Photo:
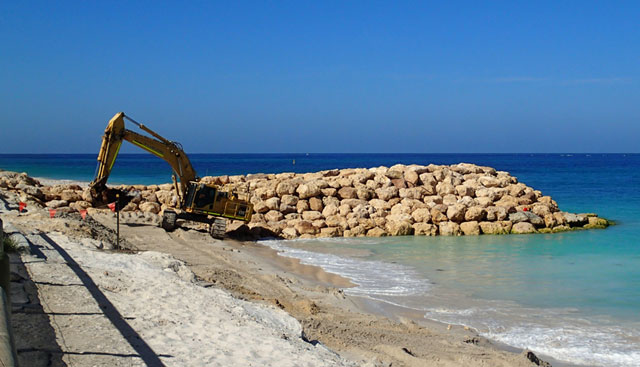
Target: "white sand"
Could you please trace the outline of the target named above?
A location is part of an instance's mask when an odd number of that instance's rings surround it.
[[[168,255],[155,252],[148,252],[137,255],[101,252],[73,240],[59,233],[51,233],[47,235],[66,251],[94,281],[127,322],[158,355],[171,355],[160,359],[169,366],[354,366],[321,345],[314,346],[302,340],[300,323],[280,309],[235,299],[223,290],[196,285],[191,271],[181,262]],[[28,262],[29,256],[25,257],[26,266],[34,281],[79,284],[79,280],[67,266],[62,266],[63,258],[37,234],[28,238],[39,245],[48,258],[46,262]],[[109,344],[127,344],[127,340],[113,341],[119,334],[109,329],[109,324],[101,321],[93,323],[76,324],[67,332],[90,336],[94,350],[96,345],[107,344],[105,352],[131,353],[131,350],[109,350]],[[90,295],[86,294],[79,299],[63,301],[48,300],[49,312],[80,312],[98,309]],[[83,338],[65,338],[65,328],[58,328],[56,335],[62,347],[71,350],[82,349]],[[53,325],[63,322],[60,316],[51,316]],[[129,358],[128,363],[139,366],[143,361]],[[86,365],[76,358],[74,365]],[[108,339],[101,342],[101,333]],[[47,299],[47,295],[40,294],[40,298]],[[83,290],[82,287],[65,287]]]
[[[83,188],[89,187],[88,186],[90,182],[86,181],[71,180],[65,179],[56,179],[41,177],[32,177],[35,179],[39,181],[41,185],[45,186],[68,185],[77,185]]]

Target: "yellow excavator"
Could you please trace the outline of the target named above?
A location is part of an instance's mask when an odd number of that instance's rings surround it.
[[[117,158],[123,139],[142,149],[166,161],[173,170],[172,179],[178,198],[177,208],[164,210],[161,225],[166,231],[173,231],[177,226],[177,220],[182,219],[209,224],[209,233],[215,238],[223,238],[225,233],[227,219],[238,220],[246,222],[250,221],[253,209],[247,198],[240,198],[238,194],[230,190],[225,190],[218,186],[201,182],[187,156],[179,143],[167,140],[152,130],[120,112],[113,117],[105,130],[98,158],[98,166],[94,180],[90,183],[89,187],[94,207],[117,201],[116,205],[122,207],[132,199],[127,194],[119,190],[107,187],[106,183]],[[151,136],[144,135],[125,128],[125,119],[129,121]]]

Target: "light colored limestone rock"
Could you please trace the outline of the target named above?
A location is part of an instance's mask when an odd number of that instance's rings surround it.
[[[462,235],[461,229],[459,224],[454,222],[447,221],[445,222],[440,222],[438,225],[438,230],[440,235],[445,236],[458,236]]]
[[[469,222],[464,222],[460,224],[460,228],[464,235],[480,235],[481,233],[480,227],[478,222],[476,221],[467,221]]]

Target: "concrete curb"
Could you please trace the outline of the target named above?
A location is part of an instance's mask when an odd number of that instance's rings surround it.
[[[10,263],[8,255],[4,252],[4,232],[2,219],[0,219],[0,286],[1,286],[0,293],[1,302],[0,303],[0,363],[3,366],[17,366],[17,357],[11,322],[11,303],[8,296],[10,293]],[[24,236],[20,235],[25,242]]]

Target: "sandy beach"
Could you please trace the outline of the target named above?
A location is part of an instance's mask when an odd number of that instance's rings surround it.
[[[29,244],[31,254],[13,255],[14,280],[14,326],[21,365],[54,365],[91,366],[95,365],[242,366],[521,366],[545,365],[531,353],[508,351],[466,328],[430,322],[405,310],[396,310],[343,294],[342,288],[353,286],[348,280],[313,266],[301,265],[298,260],[279,256],[274,250],[253,242],[213,239],[202,229],[186,226],[169,234],[157,226],[160,217],[141,213],[123,213],[120,230],[122,250],[110,250],[115,242],[115,214],[106,210],[91,210],[84,221],[78,213],[63,214],[51,219],[47,210],[31,209],[19,215],[15,209],[18,197],[4,191],[2,218],[24,235]]]

